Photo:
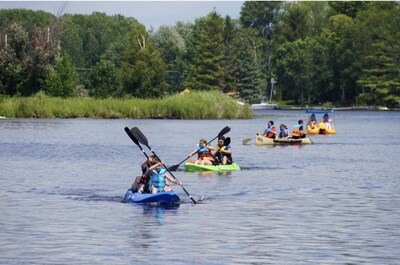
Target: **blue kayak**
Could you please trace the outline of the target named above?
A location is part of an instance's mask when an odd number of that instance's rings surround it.
[[[129,188],[124,197],[123,202],[130,203],[167,203],[171,204],[172,203],[178,203],[180,202],[180,198],[174,191],[166,192],[162,192],[153,194],[145,193],[135,193],[130,189]]]
[[[307,108],[306,113],[316,114],[320,114],[331,113],[335,111],[332,109],[322,110],[324,109],[308,109]]]

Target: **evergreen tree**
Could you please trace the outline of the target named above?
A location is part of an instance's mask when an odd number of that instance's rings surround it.
[[[198,90],[222,90],[224,86],[224,49],[223,42],[224,22],[221,16],[214,11],[213,11],[204,18],[196,20],[195,26],[192,38],[194,46],[194,55],[191,67],[191,72],[192,74],[189,80],[185,85],[187,88]]]
[[[238,68],[236,72],[237,88],[240,94],[240,97],[250,104],[259,103],[261,99],[261,95],[260,76],[256,60],[252,51],[246,44],[248,41],[242,37],[242,44],[239,51]]]
[[[224,46],[225,50],[224,55],[224,81],[225,85],[223,91],[223,92],[236,91],[237,89],[237,85],[236,74],[238,70],[238,57],[240,40],[239,33],[239,26],[237,22],[232,20],[228,15],[224,22]]]

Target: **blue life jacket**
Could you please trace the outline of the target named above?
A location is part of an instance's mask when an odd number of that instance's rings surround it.
[[[273,131],[271,130],[275,127],[273,125],[270,127],[267,126],[265,130],[267,132]]]
[[[150,187],[154,186],[157,190],[157,192],[162,192],[164,189],[166,185],[166,181],[165,176],[166,169],[164,168],[162,168],[158,173],[155,169],[153,170],[152,171],[152,175],[150,181]]]
[[[210,151],[209,150],[209,148],[207,147],[200,147],[200,145],[197,145],[197,149],[198,153],[202,153]]]

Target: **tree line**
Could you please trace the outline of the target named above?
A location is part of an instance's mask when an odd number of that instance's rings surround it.
[[[381,105],[394,108],[400,106],[400,8],[398,2],[341,1],[337,2],[284,2],[248,1],[243,4],[239,18],[223,17],[215,10],[191,23],[178,22],[174,25],[148,30],[134,18],[94,12],[90,15],[55,15],[42,11],[20,10],[0,10],[0,94],[8,96],[30,96],[40,92],[59,97],[89,96],[99,98],[120,97],[156,98],[175,93],[184,89],[229,92],[236,92],[238,97],[249,103],[258,103],[263,97],[302,105],[327,104],[334,106]]]

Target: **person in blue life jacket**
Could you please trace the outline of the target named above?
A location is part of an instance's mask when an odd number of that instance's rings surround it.
[[[212,145],[207,145],[207,141],[205,138],[201,138],[203,139],[200,139],[199,143],[194,151],[189,154],[189,158],[190,157],[197,153],[198,155],[198,157],[197,160],[193,163],[197,164],[202,165],[212,165],[214,161],[214,156],[213,158],[212,152],[214,151],[214,147],[210,146]]]
[[[228,164],[232,164],[232,149],[230,144],[229,144],[225,146],[225,138],[224,136],[220,136],[218,139],[218,143],[216,147],[217,151],[215,152],[214,156],[216,159],[216,164],[221,164],[225,165]]]
[[[317,125],[317,121],[316,117],[314,113],[312,113],[309,120],[308,125],[309,123],[310,128],[314,129]]]
[[[305,135],[303,125],[303,120],[299,120],[298,122],[299,123],[295,125],[293,130],[292,133],[292,138],[295,139],[305,138],[306,137],[306,133]]]
[[[289,134],[287,126],[283,124],[281,124],[280,127],[278,138],[288,138],[289,136]]]
[[[147,173],[149,177],[149,189],[151,193],[155,193],[172,191],[171,187],[169,186],[169,182],[176,183],[174,184],[181,185],[181,182],[178,180],[173,178],[167,171],[163,166],[163,162],[159,160],[155,157],[153,160],[152,165],[147,171]]]
[[[329,117],[328,113],[325,113],[323,117],[323,121],[321,121],[325,124],[325,128],[330,129],[331,127],[331,123],[332,121]]]
[[[274,126],[274,122],[271,120],[270,120],[267,125],[267,126],[264,131],[263,135],[267,137],[268,138],[275,139],[276,137],[276,128]]]
[[[150,189],[149,184],[151,176],[149,172],[150,172],[157,167],[156,166],[153,161],[156,159],[156,155],[151,155],[148,159],[143,162],[141,166],[142,174],[141,176],[137,177],[133,185],[132,184],[132,189],[134,192],[145,193],[150,193],[151,191],[151,187]]]

